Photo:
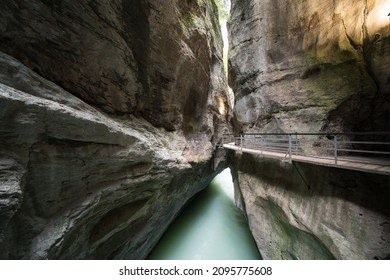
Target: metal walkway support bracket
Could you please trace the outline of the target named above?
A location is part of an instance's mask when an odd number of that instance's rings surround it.
[[[240,138],[240,142],[241,152],[242,154],[243,144],[243,136],[241,133]]]

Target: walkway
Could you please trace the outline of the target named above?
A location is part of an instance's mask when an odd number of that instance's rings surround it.
[[[271,134],[269,133],[253,133],[251,134],[243,134],[238,137],[231,135],[225,135],[223,143],[223,148],[233,150],[239,153],[248,153],[258,155],[269,158],[276,158],[291,163],[294,161],[326,166],[381,174],[390,175],[390,143],[382,139],[390,139],[390,133],[335,133],[331,134],[319,133],[286,134],[282,133]]]

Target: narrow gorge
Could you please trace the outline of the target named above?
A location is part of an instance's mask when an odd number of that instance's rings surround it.
[[[390,0],[285,1],[232,0],[228,27],[230,44],[227,76],[224,68],[223,45],[218,9],[220,0],[107,0],[89,1],[3,0],[0,18],[0,259],[145,259],[188,202],[208,186],[214,177],[228,167],[232,169],[236,203],[245,215],[259,251],[264,259],[385,259],[390,257],[390,176],[320,166],[304,163],[289,163],[243,153],[236,153],[219,147],[225,135],[255,132],[291,133],[298,132],[390,132]],[[235,102],[231,104],[228,85],[233,89]]]

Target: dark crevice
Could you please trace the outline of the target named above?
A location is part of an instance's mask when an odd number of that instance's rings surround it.
[[[116,144],[100,142],[92,141],[88,140],[86,141],[76,140],[66,139],[62,139],[50,137],[46,139],[49,145],[54,145],[64,147],[69,147],[74,148],[87,146],[96,145],[113,146],[120,147],[120,145]]]

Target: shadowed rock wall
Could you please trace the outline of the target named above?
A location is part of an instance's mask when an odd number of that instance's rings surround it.
[[[3,1],[0,17],[0,258],[25,259],[144,259],[188,199],[205,187],[224,166],[224,151],[214,149],[219,135],[229,130],[225,122],[228,112],[225,91],[226,85],[222,62],[222,42],[219,32],[217,12],[213,1],[192,1],[102,0],[98,1]]]
[[[389,176],[370,174],[335,168],[323,167],[309,164],[299,163],[288,164],[272,159],[264,159],[250,155],[244,154],[236,159],[235,172],[235,188],[241,190],[241,197],[240,206],[247,215],[250,227],[262,256],[266,259],[385,259],[390,257],[390,209],[389,205],[390,185]]]
[[[222,44],[215,16],[217,12],[210,1],[179,1],[117,0],[111,1],[102,0],[98,1],[6,1],[2,7],[0,24],[1,32],[0,49],[19,60],[28,67],[88,103],[108,113],[116,115],[135,114],[143,117],[156,126],[161,126],[169,130],[182,129],[184,117],[191,120],[196,128],[201,127],[204,121],[201,116],[205,114],[202,110],[207,107],[208,93],[213,86],[209,77],[214,69],[210,66],[220,59]],[[191,110],[185,109],[191,104]]]

